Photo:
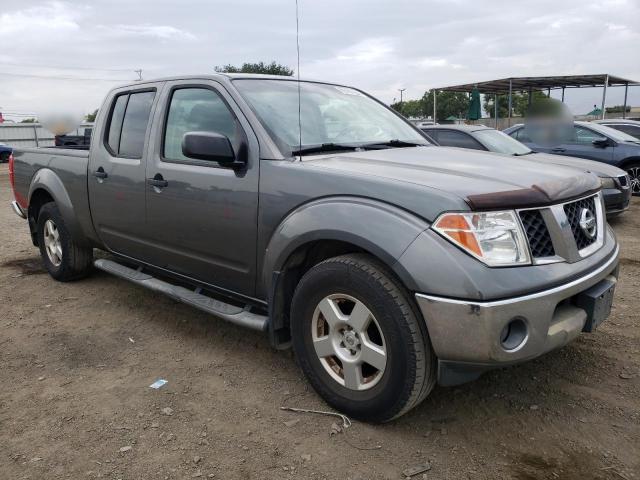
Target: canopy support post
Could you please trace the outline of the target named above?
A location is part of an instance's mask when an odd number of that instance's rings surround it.
[[[627,102],[628,86],[629,86],[627,82],[625,85],[624,103],[623,108],[623,112],[622,117],[625,118],[626,118],[626,110]]]
[[[498,129],[498,93],[496,92],[494,96],[494,108],[495,124],[495,128]]]
[[[434,124],[437,123],[436,114],[436,91],[434,88],[433,95],[433,120]]]
[[[532,103],[532,87],[530,86],[528,90],[528,107],[531,107]]]
[[[512,81],[510,78],[509,83],[509,87],[508,108],[508,127],[512,126],[511,125],[512,109]]]
[[[561,99],[562,103],[564,103],[565,95],[565,86],[563,86],[562,89],[562,95]]]
[[[601,119],[605,120],[605,105],[606,101],[607,85],[609,81],[609,76],[608,73],[605,77],[602,100],[601,113]]]

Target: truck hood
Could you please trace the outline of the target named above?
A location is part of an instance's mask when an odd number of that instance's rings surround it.
[[[617,177],[625,175],[626,172],[617,167],[600,162],[581,158],[539,153],[533,153],[531,154],[520,158],[524,158],[529,160],[533,160],[548,164],[561,165],[572,167],[595,174],[600,177]]]
[[[541,168],[540,163],[533,160],[514,161],[502,155],[465,149],[427,146],[353,152],[317,156],[303,157],[304,163],[309,166],[337,171],[356,177],[379,177],[395,182],[406,182],[457,195],[473,209],[519,208],[546,205],[581,196],[600,189],[600,181],[595,175],[569,167],[550,163]]]

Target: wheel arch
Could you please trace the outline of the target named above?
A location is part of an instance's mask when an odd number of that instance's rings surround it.
[[[40,210],[43,205],[51,201],[55,202],[58,208],[67,228],[76,242],[80,245],[86,245],[87,241],[77,220],[73,204],[65,187],[62,181],[52,169],[44,168],[39,170],[34,176],[31,182],[29,190],[28,218],[33,241],[37,246],[37,240],[35,234],[38,216]]]
[[[399,208],[380,202],[367,199],[348,197],[333,197],[312,202],[299,208],[287,216],[276,230],[269,242],[263,264],[261,290],[268,295],[270,319],[269,330],[272,344],[278,348],[289,347],[289,310],[295,287],[306,271],[322,261],[335,256],[350,253],[366,253],[385,266],[397,276],[402,284],[406,285],[411,282],[404,277],[407,272],[403,269],[396,269],[397,260],[418,235],[429,226],[425,221]]]
[[[624,169],[629,166],[633,164],[639,164],[640,166],[640,156],[632,156],[634,157],[629,157],[622,160],[619,164],[619,168]]]

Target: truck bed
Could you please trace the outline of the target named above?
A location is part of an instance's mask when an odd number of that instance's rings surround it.
[[[88,238],[94,238],[90,214],[87,181],[87,172],[89,156],[89,151],[85,149],[50,147],[39,148],[21,148],[14,150],[15,191],[16,201],[26,210],[28,206],[29,200],[35,191],[40,190],[40,199],[47,196],[63,195],[69,200],[65,204],[59,204],[60,209],[69,209],[73,212],[72,218],[76,218],[76,224],[70,227],[75,230],[80,232]]]

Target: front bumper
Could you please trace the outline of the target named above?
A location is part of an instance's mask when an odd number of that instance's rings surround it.
[[[606,189],[602,190],[605,205],[606,215],[610,218],[614,217],[624,212],[629,208],[631,196],[631,190],[628,188],[612,189]]]
[[[587,320],[587,312],[571,301],[578,294],[605,280],[615,283],[617,279],[619,246],[605,262],[587,274],[575,280],[548,290],[501,300],[489,301],[476,301],[453,299],[416,293],[417,302],[426,322],[433,348],[439,360],[439,384],[452,385],[475,379],[487,369],[523,362],[565,345],[577,337],[584,327]],[[506,349],[500,338],[506,326],[516,318],[526,326],[526,338],[514,348]]]

